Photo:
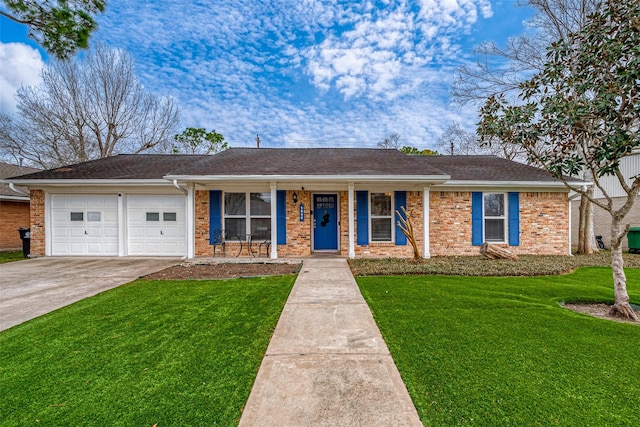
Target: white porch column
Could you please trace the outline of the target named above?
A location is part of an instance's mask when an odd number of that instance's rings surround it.
[[[187,258],[195,258],[195,194],[194,185],[192,184],[187,187],[186,202],[186,215],[187,245]]]
[[[348,185],[348,230],[349,246],[349,250],[348,255],[350,259],[355,259],[355,248],[354,229],[355,225],[354,214],[354,183],[350,182]]]
[[[572,251],[572,201],[571,197],[568,197],[568,254],[569,256],[573,256]]]
[[[270,186],[271,196],[271,244],[270,259],[278,259],[277,248],[277,237],[278,233],[277,226],[277,184],[273,181]]]
[[[427,259],[430,258],[430,243],[429,234],[430,212],[430,187],[424,187],[423,192],[423,240],[424,244],[423,253],[423,258]]]

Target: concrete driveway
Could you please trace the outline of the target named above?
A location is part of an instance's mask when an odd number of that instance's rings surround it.
[[[180,258],[153,258],[131,257],[116,258],[94,257],[45,257],[2,264],[0,266],[0,331],[1,331],[75,302],[129,282],[141,276],[163,269],[179,262]]]

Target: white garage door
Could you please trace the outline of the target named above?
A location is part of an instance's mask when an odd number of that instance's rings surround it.
[[[75,255],[118,256],[118,211],[116,195],[70,195],[52,194],[51,199],[52,227],[52,255]]]
[[[128,244],[128,255],[167,256],[182,256],[186,254],[185,196],[152,195],[128,195],[127,200]]]

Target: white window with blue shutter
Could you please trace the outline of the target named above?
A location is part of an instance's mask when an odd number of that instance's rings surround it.
[[[356,221],[357,245],[368,245],[371,243],[394,243],[397,245],[406,245],[407,241],[406,237],[399,229],[397,225],[397,216],[395,211],[401,211],[401,207],[407,208],[407,195],[406,191],[385,192],[378,192],[356,191]]]
[[[519,246],[520,242],[519,205],[519,193],[515,192],[506,193],[480,192],[472,192],[472,245],[478,246],[485,242],[490,243],[507,243],[511,246]]]

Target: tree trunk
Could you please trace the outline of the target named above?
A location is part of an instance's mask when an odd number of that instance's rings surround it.
[[[629,302],[629,298],[626,287],[626,278],[623,267],[624,263],[622,252],[622,240],[626,235],[628,230],[621,225],[619,219],[614,215],[612,215],[611,236],[611,252],[612,260],[611,264],[614,283],[614,293],[615,301],[613,306],[611,307],[610,314],[620,317],[637,321],[639,320]]]
[[[578,242],[577,254],[592,254],[597,251],[597,245],[595,241],[595,236],[593,224],[593,205],[586,196],[582,195],[580,200],[579,217]],[[593,188],[589,187],[587,190],[590,196],[593,196]]]

